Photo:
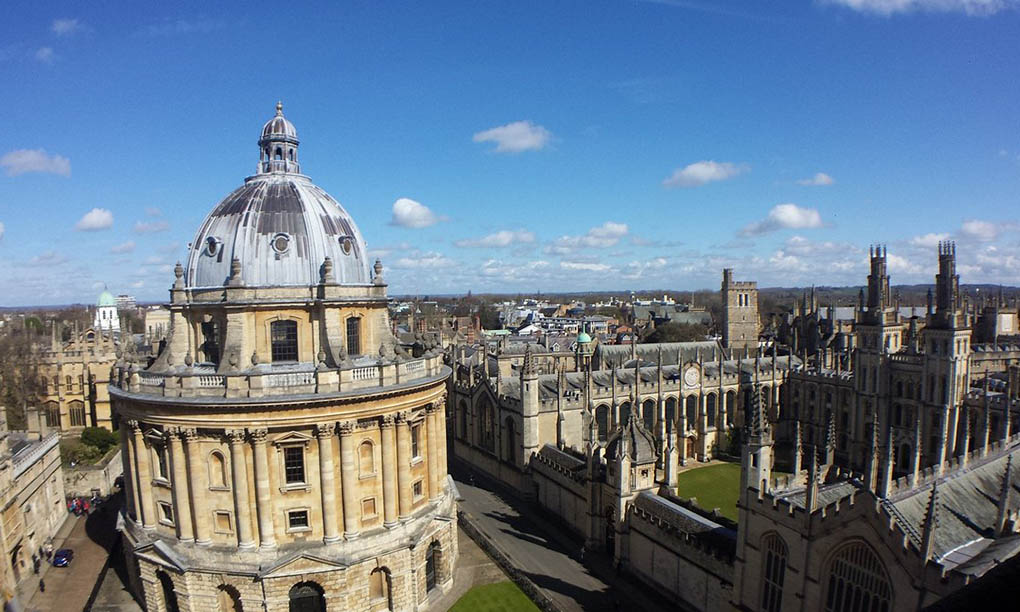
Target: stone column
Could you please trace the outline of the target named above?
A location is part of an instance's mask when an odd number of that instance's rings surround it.
[[[405,520],[409,517],[411,510],[410,455],[410,433],[407,421],[407,412],[400,412],[396,416],[397,441],[396,445],[397,465],[397,492],[399,517],[401,521]]]
[[[427,483],[429,500],[434,500],[438,498],[440,493],[439,489],[438,466],[437,458],[438,452],[437,447],[438,435],[437,431],[438,427],[437,408],[435,404],[428,404],[426,407],[426,448],[427,455],[426,459],[428,475]]]
[[[174,515],[177,539],[183,542],[190,542],[194,541],[188,485],[187,468],[181,438],[180,428],[173,427],[166,430],[166,437],[169,445],[173,479],[172,486],[172,496],[174,507]]]
[[[150,463],[150,452],[146,446],[140,423],[132,420],[131,424],[134,440],[138,496],[140,503],[143,528],[152,530],[156,528],[156,516],[151,492],[152,486],[152,479]]]
[[[336,484],[333,454],[333,442],[334,426],[331,422],[323,424],[317,424],[315,430],[318,444],[319,467],[321,486],[321,496],[323,523],[324,542],[328,544],[336,542],[341,539],[338,526]],[[344,487],[353,486],[345,482]],[[347,505],[345,500],[345,512]]]
[[[358,487],[354,453],[355,455],[353,434],[355,429],[355,421],[342,421],[340,425],[340,444],[343,510],[345,535],[346,540],[355,540],[359,535],[359,520],[360,510],[358,506],[357,491]]]
[[[384,415],[380,424],[381,432],[382,470],[384,509],[384,524],[387,528],[397,524],[397,495],[395,466],[396,458],[395,422],[393,415]]]
[[[238,549],[253,549],[255,545],[252,532],[251,513],[248,491],[247,469],[245,455],[245,435],[244,430],[226,430],[230,449],[232,479],[238,540]]]
[[[440,495],[445,489],[446,481],[448,472],[447,459],[447,436],[446,401],[445,391],[438,403],[439,408],[436,415],[438,440],[437,438],[437,473]]]
[[[129,431],[131,421],[121,419],[120,428],[120,433],[122,452],[122,463],[126,510],[129,517],[139,520],[137,489],[134,483],[135,473],[135,463],[134,458],[133,439]]]
[[[259,546],[263,549],[272,549],[276,547],[273,517],[273,502],[271,494],[270,477],[266,442],[268,433],[266,428],[250,430],[250,436],[253,443],[253,457],[256,492],[256,504],[259,535]]]
[[[190,498],[194,528],[195,544],[204,546],[211,544],[211,530],[210,519],[206,503],[206,499],[208,492],[207,465],[201,456],[195,429],[184,428],[182,432],[187,459],[190,489]]]

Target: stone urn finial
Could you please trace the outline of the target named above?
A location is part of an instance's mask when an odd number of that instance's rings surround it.
[[[383,277],[383,266],[380,259],[376,259],[373,269],[374,271],[374,276],[373,283],[376,285],[384,285],[385,283]]]
[[[184,279],[183,281],[184,272],[182,264],[178,261],[174,268],[174,273],[175,277],[174,288],[179,289],[184,287]]]

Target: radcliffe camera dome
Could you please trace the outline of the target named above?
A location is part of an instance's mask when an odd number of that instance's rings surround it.
[[[297,159],[298,135],[292,123],[283,116],[282,105],[278,103],[275,116],[264,125],[259,143],[260,157],[257,173],[217,205],[204,221],[190,246],[185,281],[188,288],[223,287],[232,277],[232,260],[237,258],[240,268],[240,284],[251,287],[284,286],[308,286],[320,284],[325,278],[325,261],[329,258],[335,283],[346,285],[365,285],[371,282],[364,240],[352,218],[336,200],[301,174]]]

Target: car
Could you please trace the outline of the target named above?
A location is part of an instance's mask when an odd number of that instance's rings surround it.
[[[67,567],[73,559],[74,553],[73,549],[59,549],[54,554],[52,562],[53,566],[58,567]]]

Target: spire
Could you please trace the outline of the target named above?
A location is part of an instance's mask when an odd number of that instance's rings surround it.
[[[537,370],[534,361],[530,343],[526,347],[521,374],[521,378],[532,378],[537,376]]]
[[[931,493],[923,525],[922,546],[922,557],[925,563],[934,556],[935,541],[935,532],[939,523],[939,501],[938,480],[933,483]]]
[[[816,448],[812,445],[809,451],[808,481],[805,504],[809,513],[813,512],[817,509],[817,505],[819,472]]]
[[[1000,536],[1006,535],[1007,520],[1009,515],[1009,499],[1012,486],[1012,454],[1008,455],[999,496],[998,505],[998,511],[996,525],[996,533]]]
[[[866,462],[865,487],[875,493],[878,479],[879,459],[878,457],[879,447],[878,430],[879,424],[877,410],[873,414],[871,439],[869,442],[869,454]]]
[[[793,469],[793,474],[794,478],[799,477],[802,465],[802,451],[803,453],[802,440],[801,423],[799,419],[794,421],[794,446]]]
[[[829,416],[825,442],[825,465],[832,465],[834,462],[834,454],[836,447],[836,439],[835,416],[834,411],[830,411]]]

